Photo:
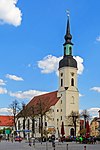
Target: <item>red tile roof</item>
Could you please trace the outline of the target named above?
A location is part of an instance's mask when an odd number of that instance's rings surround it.
[[[33,98],[31,100],[26,106],[26,110],[28,108],[34,107],[34,114],[39,114],[40,108],[40,104],[42,108],[43,109],[41,110],[45,112],[49,110],[51,106],[53,106],[58,102],[59,98],[57,98],[57,92],[59,91],[55,91],[53,92],[52,92],[44,94],[37,96],[36,96]],[[18,115],[20,114],[21,116],[22,110]],[[29,108],[28,110],[30,110]]]
[[[0,116],[0,126],[7,126],[5,127],[9,126],[13,126],[14,122],[14,117],[12,116]]]
[[[30,105],[35,105],[40,101],[48,106],[48,108],[49,108],[54,105],[56,104],[59,99],[58,97],[57,99],[57,91],[53,91],[55,92],[52,92],[44,94],[37,96],[36,96],[27,104]]]

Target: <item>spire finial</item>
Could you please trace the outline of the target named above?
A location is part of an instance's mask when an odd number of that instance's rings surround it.
[[[70,11],[67,9],[66,11],[67,15],[68,19],[70,15]]]
[[[65,41],[64,46],[65,44],[69,44],[74,45],[71,43],[72,35],[70,33],[70,23],[69,19],[70,15],[70,11],[68,10],[66,10],[67,16],[68,17],[67,24],[66,34],[65,37]]]

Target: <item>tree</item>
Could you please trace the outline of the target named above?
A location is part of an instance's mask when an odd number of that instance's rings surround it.
[[[84,118],[84,128],[86,128],[86,124],[89,119],[90,119],[90,115],[88,111],[86,109],[82,111],[80,115],[80,116]]]
[[[34,105],[29,108],[30,112],[29,118],[30,117],[32,121],[32,137],[34,137],[35,131],[35,120],[36,122],[35,118],[37,115],[35,113],[35,106]]]
[[[25,131],[26,125],[25,127],[27,116],[28,118],[28,111],[29,111],[26,106],[25,103],[22,103],[22,108],[20,112],[16,117],[17,119],[21,117],[23,118],[23,135],[25,139]]]
[[[35,110],[36,108],[36,112],[39,117],[39,131],[41,135],[41,140],[43,137],[43,132],[44,134],[43,125],[43,118],[45,122],[44,125],[45,123],[45,129],[47,125],[46,118],[47,116],[48,118],[47,113],[48,112],[52,111],[51,110],[48,106],[46,102],[45,103],[45,99],[39,99],[35,107],[36,107]],[[49,97],[48,100],[49,102]],[[47,100],[47,99],[46,98],[46,100]]]
[[[11,110],[12,114],[13,112],[14,118],[14,128],[16,132],[17,128],[16,123],[17,123],[16,116],[20,109],[19,110],[20,106],[19,108],[19,102],[16,100],[15,100],[11,103],[13,104],[9,104],[11,105],[9,106]]]
[[[80,115],[78,114],[80,113],[76,112],[72,111],[70,115],[68,117],[70,121],[70,125],[72,126],[73,124],[74,128],[74,136],[76,136],[76,132],[77,124],[79,120]]]

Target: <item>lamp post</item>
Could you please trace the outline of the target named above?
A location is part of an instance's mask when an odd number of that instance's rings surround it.
[[[16,110],[17,104],[16,99],[13,104],[13,109],[14,121],[14,130],[16,131],[17,130],[16,125],[16,119],[15,121],[16,117]]]
[[[46,150],[48,150],[47,139],[47,122],[45,122],[45,127],[46,139]]]

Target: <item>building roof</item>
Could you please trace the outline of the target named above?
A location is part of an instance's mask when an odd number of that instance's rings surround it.
[[[0,126],[7,126],[5,127],[9,126],[13,126],[14,122],[14,117],[12,116],[0,116]]]
[[[55,91],[48,93],[37,96],[36,96],[33,98],[31,100],[24,108],[25,108],[24,111],[23,110],[16,116],[22,116],[23,112],[24,113],[25,116],[25,112],[26,112],[28,116],[32,113],[36,114],[40,114],[41,112],[40,111],[42,111],[42,113],[48,112],[47,111],[51,108],[49,107],[53,106],[58,102],[59,98],[57,96],[57,92],[59,91]],[[34,110],[31,109],[32,107],[33,109]],[[29,111],[26,111],[27,110]]]

